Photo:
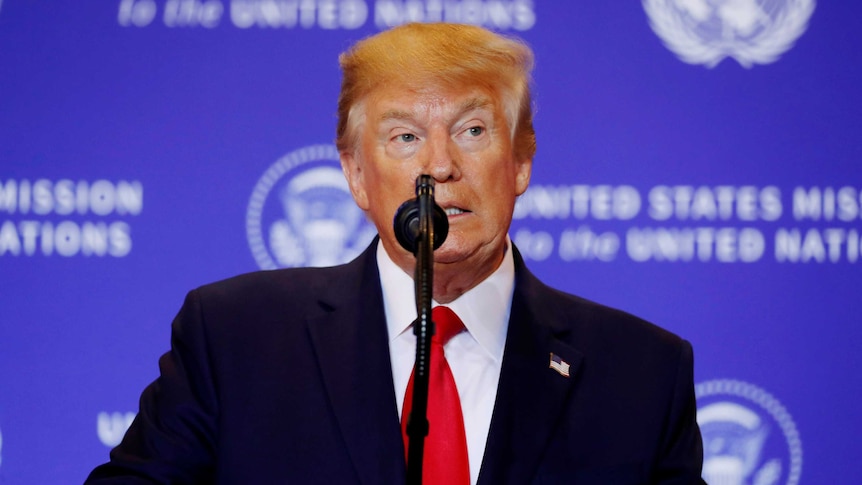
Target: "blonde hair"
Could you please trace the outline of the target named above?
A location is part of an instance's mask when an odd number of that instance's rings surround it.
[[[532,159],[536,149],[535,133],[533,128],[530,88],[530,75],[533,65],[533,54],[530,48],[521,41],[505,37],[476,26],[444,23],[410,23],[375,35],[360,41],[339,57],[343,78],[338,104],[337,147],[340,152],[353,150],[356,145],[363,101],[370,92],[377,88],[396,84],[419,87],[431,84],[445,87],[478,86],[498,94],[502,100],[510,129],[516,159]]]

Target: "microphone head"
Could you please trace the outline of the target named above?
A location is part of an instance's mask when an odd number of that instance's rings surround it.
[[[396,238],[403,248],[412,253],[417,254],[420,234],[419,197],[406,201],[397,209],[393,222]],[[444,242],[448,234],[448,220],[444,210],[438,205],[433,203],[432,220],[434,236],[433,247],[434,250],[438,249]]]

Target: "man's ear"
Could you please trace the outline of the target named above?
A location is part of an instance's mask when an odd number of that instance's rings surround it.
[[[529,184],[531,176],[532,160],[530,157],[519,161],[515,161],[516,166],[515,183],[516,195],[519,196],[525,192]]]
[[[340,159],[343,173],[347,181],[352,195],[356,203],[362,210],[367,211],[369,207],[367,194],[365,190],[361,162],[355,154],[345,150],[340,153]]]

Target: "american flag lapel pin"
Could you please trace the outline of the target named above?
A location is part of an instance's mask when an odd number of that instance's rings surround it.
[[[569,363],[564,360],[558,355],[552,352],[550,354],[550,362],[549,367],[557,372],[561,375],[565,377],[570,377],[570,367]]]

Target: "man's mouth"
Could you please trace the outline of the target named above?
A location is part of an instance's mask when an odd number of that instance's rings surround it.
[[[446,208],[445,211],[446,215],[449,217],[461,214],[466,212],[468,212],[464,210],[456,207],[452,207],[450,208]]]

